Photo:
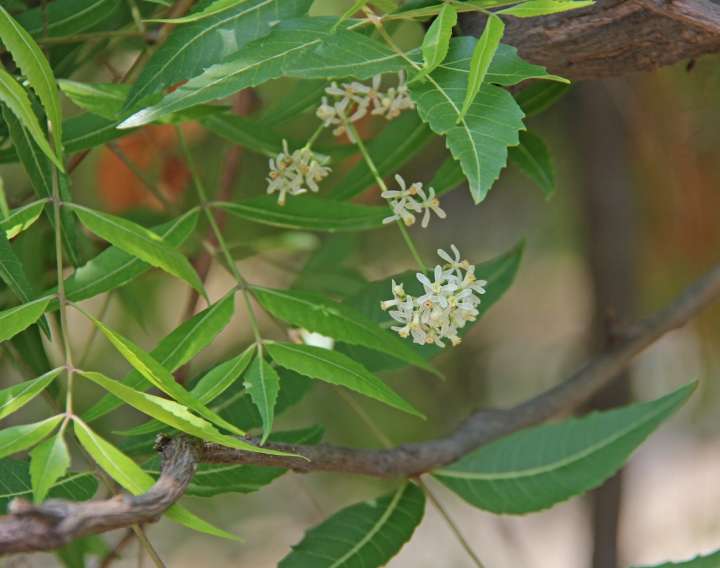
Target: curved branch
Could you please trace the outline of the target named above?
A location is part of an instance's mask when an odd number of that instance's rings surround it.
[[[544,17],[523,19],[508,17],[504,42],[517,47],[521,55],[529,61],[546,66],[551,71],[572,79],[592,79],[623,75],[634,72],[651,70],[685,60],[720,51],[720,5],[709,0],[598,0],[592,7]],[[461,27],[466,34],[479,35],[484,27],[484,16],[469,12],[461,18]]]
[[[0,518],[0,554],[49,550],[56,549],[77,538],[118,528],[155,521],[182,496],[196,469],[197,443],[182,437],[171,440],[162,439],[158,446],[163,458],[162,472],[157,482],[144,495],[134,496],[124,494],[102,501],[78,502],[56,499],[51,499],[37,506],[23,499],[16,498],[9,504],[9,514]]]
[[[611,381],[638,354],[668,332],[680,327],[720,296],[720,265],[687,289],[668,307],[627,330],[623,337],[605,352],[588,362],[565,381],[529,400],[509,409],[481,410],[471,415],[452,433],[446,437],[424,442],[404,444],[390,449],[376,450],[354,449],[323,444],[314,446],[283,444],[267,444],[271,447],[303,456],[309,460],[241,451],[208,443],[204,444],[199,460],[209,463],[233,463],[283,467],[303,472],[326,471],[353,473],[379,477],[414,476],[453,462],[479,447],[524,428],[538,424],[560,413],[578,406]]]
[[[268,446],[300,455],[308,459],[277,456],[241,451],[209,443],[197,443],[181,437],[161,443],[164,461],[161,477],[146,494],[138,496],[121,495],[108,500],[79,503],[53,499],[37,506],[17,498],[10,505],[10,514],[0,518],[0,553],[41,551],[55,549],[81,536],[154,521],[183,494],[199,463],[226,463],[281,467],[303,472],[326,471],[361,474],[382,477],[412,477],[455,461],[478,447],[519,430],[542,422],[562,411],[567,411],[586,400],[610,381],[639,353],[666,333],[681,326],[720,296],[720,265],[681,294],[670,306],[628,330],[623,339],[607,351],[586,364],[564,382],[510,409],[481,410],[471,415],[449,436],[425,442],[405,444],[386,450],[354,449],[329,445],[308,446],[284,444],[268,444]]]

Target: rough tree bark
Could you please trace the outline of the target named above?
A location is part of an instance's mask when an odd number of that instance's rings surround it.
[[[594,6],[549,16],[528,19],[508,18],[504,42],[517,47],[522,56],[533,63],[542,64],[552,71],[574,80],[600,78],[623,75],[637,71],[647,71],[706,54],[720,52],[720,4],[704,0],[598,0]],[[462,32],[473,35],[480,35],[486,18],[476,13],[467,13],[461,19]]]

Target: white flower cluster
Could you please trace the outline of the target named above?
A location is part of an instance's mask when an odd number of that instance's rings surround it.
[[[418,344],[434,344],[444,348],[443,340],[448,340],[455,346],[462,342],[457,332],[468,322],[474,321],[479,313],[477,307],[481,300],[479,296],[485,293],[486,280],[476,280],[475,267],[461,257],[457,247],[451,245],[454,258],[443,250],[437,250],[438,254],[447,264],[435,266],[433,282],[425,274],[417,273],[417,278],[424,288],[424,292],[420,297],[415,297],[405,292],[402,284],[397,284],[393,279],[392,286],[393,299],[381,303],[381,309],[389,310],[389,315],[401,325],[390,327],[402,337],[412,336],[413,341]]]
[[[319,192],[318,183],[330,173],[331,169],[325,166],[327,159],[322,158],[306,147],[290,152],[286,140],[283,140],[283,151],[269,161],[268,185],[267,190],[268,194],[278,193],[278,203],[284,206],[287,195],[300,195],[308,191]]]
[[[398,86],[388,88],[384,93],[380,88],[381,84],[381,75],[374,75],[370,86],[356,81],[349,83],[344,83],[339,86],[334,82],[325,89],[326,94],[334,100],[328,103],[328,97],[323,97],[322,102],[315,114],[323,123],[324,127],[335,126],[332,134],[339,136],[346,132],[345,121],[356,122],[368,114],[382,116],[389,120],[397,117],[403,110],[415,108],[415,104],[410,97],[403,73],[399,72]]]
[[[401,219],[406,226],[414,225],[416,219],[415,214],[423,213],[421,225],[424,229],[429,225],[431,211],[435,213],[439,219],[445,219],[447,215],[444,210],[440,208],[440,203],[432,187],[425,191],[419,181],[407,187],[405,180],[399,175],[395,175],[395,179],[401,189],[397,190],[387,190],[381,193],[382,198],[387,199],[392,210],[392,215],[383,219],[384,225]]]

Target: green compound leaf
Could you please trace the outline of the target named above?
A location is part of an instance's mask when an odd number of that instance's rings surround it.
[[[0,41],[10,53],[18,67],[27,79],[30,86],[38,97],[50,122],[55,143],[55,152],[50,151],[47,155],[55,163],[59,170],[63,171],[62,161],[62,114],[60,104],[58,88],[50,65],[40,48],[30,34],[0,5]],[[28,127],[28,123],[23,120],[24,124]]]
[[[375,207],[342,202],[311,196],[303,196],[298,199],[290,198],[284,205],[280,206],[274,196],[268,195],[234,203],[217,203],[215,204],[233,215],[249,221],[282,228],[324,231],[358,231],[380,227],[384,218],[388,216],[388,209],[384,207]]]
[[[152,122],[170,113],[230,95],[245,88],[256,86],[266,81],[283,76],[310,79],[353,76],[359,79],[365,79],[379,73],[391,72],[406,68],[406,62],[385,45],[362,34],[345,29],[333,31],[337,18],[299,18],[280,22],[266,37],[253,42],[222,62],[211,66],[154,105],[137,112],[120,124],[118,128],[131,128]]]
[[[256,356],[244,375],[243,385],[257,408],[262,420],[262,435],[261,444],[264,444],[271,432],[274,419],[274,411],[280,387],[280,378],[274,369],[260,356]]]
[[[424,515],[425,499],[421,490],[413,484],[408,483],[389,495],[345,508],[306,533],[302,541],[293,547],[293,551],[278,564],[279,568],[335,568],[357,566],[364,568],[377,568],[386,564],[410,538]]]
[[[123,286],[149,270],[151,266],[132,255],[116,247],[108,247],[77,270],[65,280],[65,292],[70,301],[77,302]],[[177,247],[184,243],[195,230],[199,215],[199,211],[192,211],[172,221],[156,227],[155,231],[162,237],[164,243],[171,247]]]
[[[81,375],[102,387],[138,410],[170,426],[200,439],[234,448],[252,452],[279,455],[289,455],[285,453],[263,449],[249,443],[221,433],[209,422],[193,414],[184,406],[173,401],[132,389],[98,372],[78,371]]]
[[[342,353],[313,346],[273,342],[266,345],[267,351],[275,362],[281,366],[311,378],[342,386],[379,401],[402,411],[424,419],[424,416],[377,377],[360,364]]]
[[[155,359],[128,339],[112,330],[96,319],[91,318],[95,324],[102,333],[134,368],[151,384],[170,396],[176,401],[194,411],[211,422],[235,434],[243,436],[245,432],[236,427],[208,408],[176,381],[172,374]],[[113,389],[106,386],[106,390],[113,394],[117,395]],[[121,383],[113,382],[114,386]],[[134,389],[129,389],[135,393]]]
[[[35,379],[22,382],[22,383],[0,390],[0,419],[4,418],[18,410],[42,392],[64,369],[62,368],[56,368]]]
[[[116,482],[133,495],[138,495],[144,493],[153,485],[154,481],[151,476],[146,473],[131,459],[113,445],[90,429],[85,423],[77,419],[74,422],[74,431],[80,443],[102,469],[108,473]],[[233,540],[238,540],[237,536],[217,528],[196,516],[182,506],[175,504],[166,511],[165,516],[189,528],[212,535]]]
[[[664,397],[651,402],[635,404],[611,411],[591,414],[585,417],[523,430],[475,451],[448,467],[433,471],[436,478],[464,499],[477,507],[496,513],[522,514],[541,510],[597,487],[619,469],[638,446],[665,420],[685,402],[696,387],[696,383],[691,383]]]
[[[155,349],[149,355],[169,371],[173,372],[189,361],[198,353],[210,344],[213,340],[228,324],[234,312],[234,298],[230,295],[217,302],[188,320],[184,322],[159,342]],[[107,395],[82,415],[83,419],[89,422],[97,419],[124,404],[121,400],[111,395]],[[122,384],[131,388],[146,390],[151,385],[138,370],[134,370],[123,378]]]
[[[437,371],[406,342],[391,332],[382,328],[352,307],[330,301],[323,296],[310,293],[253,287],[253,294],[263,307],[276,317],[299,327],[325,335],[353,345],[360,345],[386,354],[437,374]]]
[[[203,73],[207,68],[244,49],[247,44],[268,34],[276,22],[305,15],[313,0],[251,0],[219,13],[215,14],[200,21],[178,27],[173,30],[166,41],[153,55],[144,67],[132,89],[125,108],[134,107],[140,100],[165,88]],[[198,11],[202,12],[211,3],[205,2],[198,5]]]
[[[58,425],[64,419],[64,415],[57,415],[41,421],[31,424],[15,426],[0,430],[0,458],[8,456],[27,449],[37,444],[46,438]]]
[[[0,69],[0,102],[4,103],[7,107],[27,131],[40,149],[53,163],[58,169],[63,170],[62,164],[51,148],[33,110],[29,97],[21,85],[8,73],[4,69]]]
[[[1,459],[0,464],[0,514],[6,513],[8,503],[16,497],[31,498],[32,494],[31,479],[28,462],[12,459]],[[78,501],[90,499],[95,495],[98,485],[96,478],[91,473],[77,472],[72,472],[58,480],[50,489],[48,496],[52,498],[60,498]]]
[[[550,155],[542,139],[529,131],[525,131],[520,134],[520,144],[509,149],[509,157],[510,161],[519,167],[543,192],[547,200],[554,194],[555,188],[555,178]]]
[[[5,106],[2,113],[13,144],[8,148],[10,161],[20,160],[28,175],[34,192],[40,198],[52,198],[52,183],[53,167],[50,161],[18,118]],[[77,243],[78,237],[75,216],[68,210],[61,208],[61,214],[62,236],[64,247],[72,264],[76,266],[79,262],[79,254],[77,250]],[[68,202],[72,201],[66,180],[65,175],[61,174],[60,194],[63,201]],[[55,222],[52,208],[48,207],[45,214],[53,228]],[[3,156],[5,152],[0,152],[0,160]]]
[[[203,375],[190,391],[201,403],[208,404],[223,393],[236,382],[250,364],[255,352],[255,346],[253,345],[240,355],[218,365]],[[163,428],[163,423],[152,420],[133,428],[120,433],[129,436],[137,436],[157,432]]]
[[[708,555],[698,556],[695,558],[685,561],[664,563],[661,565],[639,567],[634,568],[717,568],[720,564],[720,551]]]
[[[207,297],[201,280],[187,258],[175,249],[165,243],[163,239],[154,232],[126,219],[73,204],[69,205],[87,229],[118,248],[185,281],[206,298]]]
[[[45,312],[51,300],[51,297],[43,297],[7,310],[0,311],[0,342],[7,340],[26,329],[31,325],[40,319]]]
[[[61,428],[61,431],[34,448],[31,453],[30,471],[35,503],[42,502],[56,482],[65,475],[70,465],[70,456],[64,438],[64,433]]]

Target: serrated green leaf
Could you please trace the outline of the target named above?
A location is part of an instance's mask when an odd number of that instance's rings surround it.
[[[61,90],[75,105],[84,110],[107,119],[114,120],[119,118],[130,89],[130,85],[111,83],[88,83],[65,79],[60,79],[58,83]]]
[[[30,472],[34,499],[36,503],[42,502],[52,487],[59,479],[65,475],[70,465],[70,456],[64,438],[64,433],[61,428],[61,431],[37,446],[30,453]]]
[[[424,122],[420,120],[416,113],[409,112],[402,115],[387,125],[381,132],[367,143],[367,150],[377,169],[379,174],[384,177],[394,173],[426,147],[433,138],[433,134]],[[354,167],[348,173],[328,194],[329,199],[345,200],[355,196],[375,183],[374,175],[370,170],[364,159]]]
[[[116,247],[109,247],[104,250],[78,269],[65,280],[65,292],[68,299],[74,302],[84,300],[125,285],[150,269],[149,265],[136,257]],[[184,243],[195,230],[199,215],[199,211],[192,211],[172,221],[154,228],[155,232],[162,237],[164,243],[171,247],[177,247]]]
[[[413,80],[420,78],[431,72],[441,64],[447,55],[452,34],[453,29],[457,23],[458,15],[457,11],[454,5],[445,2],[425,34],[421,48],[424,61],[423,69],[420,72]]]
[[[523,430],[470,453],[452,465],[432,471],[436,478],[467,501],[477,507],[497,513],[521,514],[541,510],[597,487],[619,469],[638,446],[666,419],[686,401],[697,385],[693,382],[658,400],[627,406],[616,410],[594,413],[585,417]]]
[[[151,476],[146,473],[131,459],[113,445],[90,429],[84,422],[76,418],[74,422],[74,431],[81,444],[101,468],[109,474],[116,482],[133,495],[139,495],[147,491],[153,485],[154,481]],[[182,506],[175,504],[164,513],[167,517],[190,528],[213,535],[234,540],[239,540],[237,536],[217,528],[196,516]]]
[[[51,297],[43,297],[21,305],[0,312],[0,342],[7,340],[24,330],[41,318],[50,302]]]
[[[262,435],[261,444],[265,443],[272,430],[274,418],[274,410],[280,388],[280,380],[275,370],[264,360],[262,356],[258,355],[253,360],[243,376],[243,385],[257,409],[262,419]]]
[[[478,39],[474,48],[469,70],[467,90],[460,114],[457,121],[459,123],[463,120],[480,89],[485,79],[492,60],[499,46],[504,33],[504,24],[501,19],[493,14],[490,14],[487,19],[485,29]]]
[[[212,424],[204,419],[193,414],[184,406],[173,401],[132,389],[98,372],[84,371],[78,371],[79,374],[95,383],[136,409],[176,429],[203,440],[242,450],[260,453],[267,453],[277,455],[288,455],[288,454],[258,447],[245,441],[220,433]]]
[[[53,37],[76,34],[93,28],[108,18],[118,8],[127,10],[126,6],[116,0],[55,0],[44,6],[40,6],[22,13],[17,18],[19,23],[33,36]]]
[[[42,51],[30,34],[0,5],[0,40],[5,46],[41,102],[51,126],[53,137],[55,141],[55,152],[50,151],[47,155],[55,163],[59,170],[63,172],[62,157],[62,116],[57,85],[51,68]],[[21,119],[27,128],[32,128],[25,119]],[[44,141],[44,136],[39,137]],[[41,147],[40,141],[36,138]]]
[[[176,370],[190,360],[210,343],[228,324],[234,311],[234,298],[229,295],[181,324],[158,343],[154,350],[150,354],[157,362],[171,372]],[[107,395],[82,415],[83,419],[89,422],[95,420],[122,405],[122,401],[113,396]],[[122,384],[130,388],[146,390],[151,385],[138,370],[134,370],[123,378]]]
[[[425,499],[421,490],[413,484],[407,483],[394,492],[377,499],[347,507],[306,533],[303,539],[279,564],[278,568],[334,568],[356,566],[367,568],[377,568],[386,564],[410,538],[424,515]]]
[[[404,59],[383,44],[359,33],[343,29],[332,32],[336,18],[300,18],[282,21],[264,38],[254,41],[232,56],[217,64],[211,66],[172,93],[168,94],[158,103],[136,113],[120,124],[118,128],[129,128],[152,122],[170,113],[230,95],[245,88],[256,86],[266,81],[283,76],[305,78],[353,77],[365,79],[379,73],[397,71],[406,67]]]
[[[493,85],[486,84],[481,87],[468,112],[458,125],[460,109],[466,90],[464,74],[446,70],[442,65],[425,83],[417,83],[411,86],[410,90],[421,118],[426,121],[435,132],[445,136],[448,149],[459,162],[468,180],[471,194],[476,203],[482,201],[506,164],[508,147],[519,144],[518,132],[524,128],[522,121],[524,115],[511,95],[506,91]]]
[[[553,194],[555,190],[555,184],[554,173],[551,160],[550,155],[542,139],[529,131],[525,131],[520,134],[520,145],[510,148],[509,153],[509,157],[510,161],[518,166],[543,192],[548,200]]]
[[[499,14],[521,18],[535,17],[559,13],[592,5],[596,2],[592,0],[527,0],[513,6],[499,10],[495,13]]]
[[[0,430],[0,458],[8,456],[30,448],[43,440],[54,431],[60,422],[64,419],[64,415],[60,414],[35,423],[10,427]]]
[[[664,563],[661,565],[638,567],[634,568],[718,568],[720,565],[720,551],[710,554],[696,557],[687,561],[671,562]]]
[[[342,353],[308,345],[268,342],[266,346],[268,353],[277,364],[281,366],[314,379],[322,380],[331,384],[342,386],[379,401],[402,411],[424,419],[424,416],[377,377],[360,364]]]
[[[4,69],[0,69],[0,102],[4,103],[29,133],[34,141],[43,153],[61,170],[63,170],[63,166],[51,148],[40,125],[33,111],[30,101],[27,94],[20,84],[8,73]]]
[[[198,22],[178,27],[173,30],[165,42],[148,61],[133,87],[126,104],[127,108],[134,107],[140,100],[169,86],[203,73],[205,69],[242,49],[249,43],[268,34],[274,22],[305,15],[313,0],[251,0],[224,12],[217,14]],[[201,10],[210,3],[206,2],[197,8]]]
[[[2,113],[13,143],[9,150],[15,153],[14,159],[19,159],[27,173],[34,191],[39,198],[52,198],[52,164],[45,154],[36,143],[21,122],[7,107],[3,107]],[[71,263],[76,266],[79,261],[79,254],[77,250],[77,232],[75,218],[69,210],[62,208],[61,213],[62,237],[65,250]],[[68,203],[72,200],[66,185],[62,184],[60,188],[60,194],[63,201]],[[53,228],[55,220],[52,209],[48,208],[45,214]],[[60,174],[60,179],[64,179],[64,174]]]
[[[32,497],[32,488],[28,462],[8,458],[0,460],[0,514],[6,513],[8,503],[13,499],[19,497]],[[95,495],[98,485],[96,478],[91,473],[79,472],[72,472],[56,482],[50,490],[48,496],[52,498],[60,498],[78,501],[90,499]]]
[[[34,295],[34,289],[25,273],[22,263],[13,250],[11,245],[8,240],[4,231],[0,231],[0,278],[21,302],[29,302]]]
[[[477,306],[478,314],[475,322],[468,324],[458,332],[463,338],[482,317],[509,289],[518,271],[523,251],[522,242],[509,251],[490,260],[476,264],[475,274],[478,279],[487,280],[486,293],[482,295],[481,303]],[[416,277],[415,270],[394,275],[387,278],[369,283],[363,290],[345,300],[345,302],[378,326],[389,327],[392,321],[388,314],[380,308],[381,301],[391,298],[392,279],[402,284],[408,294],[418,295],[422,294],[422,287]],[[395,358],[353,345],[341,344],[335,348],[347,354],[353,359],[360,362],[371,371],[375,372],[400,368],[404,365]],[[429,360],[443,350],[435,345],[419,345],[407,342],[419,355]]]
[[[101,332],[123,356],[148,382],[168,395],[181,404],[196,412],[202,417],[223,428],[238,435],[244,435],[245,432],[236,427],[208,408],[176,381],[172,374],[155,359],[128,339],[112,330],[96,319],[91,318]],[[106,387],[110,393],[115,394],[114,390]],[[119,385],[124,389],[129,387]],[[138,392],[133,389],[128,389],[134,392]]]
[[[64,369],[62,368],[56,368],[35,379],[29,380],[13,386],[0,390],[0,420],[16,411],[29,402],[36,396],[42,392]]]
[[[18,208],[11,211],[9,216],[0,220],[0,230],[4,231],[7,239],[12,239],[27,229],[34,224],[41,214],[47,202],[46,200],[42,200],[33,202]]]
[[[331,337],[350,344],[361,345],[387,354],[437,374],[436,370],[405,342],[397,336],[381,328],[352,307],[330,301],[322,296],[303,292],[290,291],[253,287],[253,294],[263,307],[276,317],[299,327]]]
[[[69,205],[87,229],[118,248],[185,281],[206,298],[206,293],[202,282],[187,258],[175,249],[166,244],[160,236],[148,229],[126,219],[73,204]]]
[[[382,226],[382,221],[388,214],[388,208],[359,205],[311,196],[302,196],[290,199],[283,205],[279,204],[274,196],[264,195],[259,197],[239,202],[216,202],[215,206],[222,208],[233,215],[252,222],[278,227],[294,229],[305,229],[323,231],[361,231]]]
[[[203,404],[208,404],[228,389],[245,371],[254,356],[256,346],[252,345],[241,354],[216,366],[205,374],[193,387],[189,392]],[[162,429],[163,425],[157,421],[152,420],[133,428],[119,433],[128,436],[137,436],[156,432]]]

